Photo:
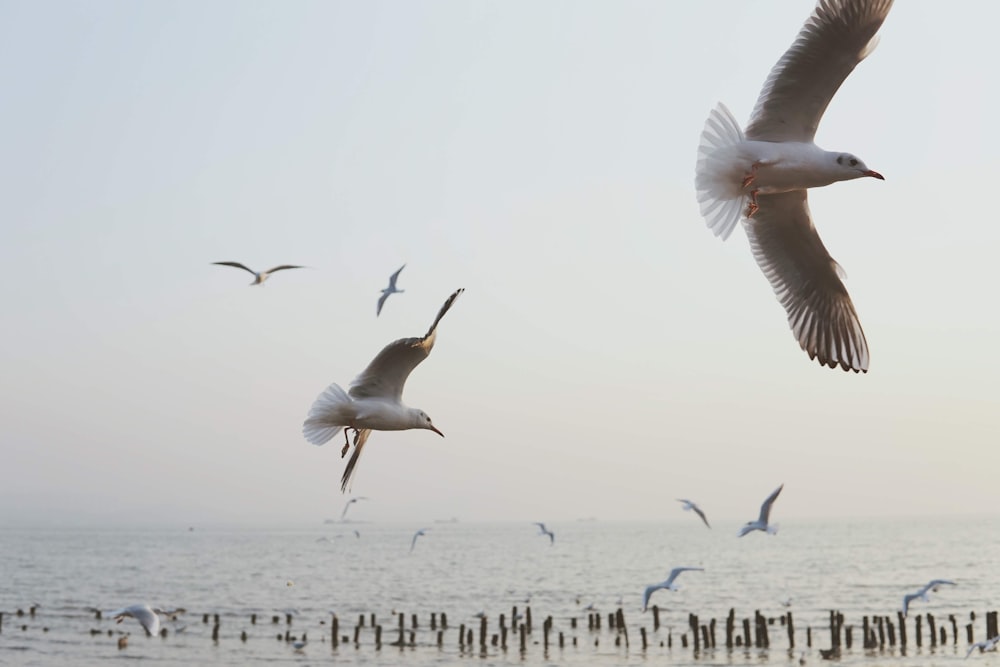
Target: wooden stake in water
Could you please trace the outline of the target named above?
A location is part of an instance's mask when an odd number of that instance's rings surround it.
[[[339,641],[339,622],[338,618],[336,614],[332,614],[331,621],[331,644],[333,648],[337,648]]]

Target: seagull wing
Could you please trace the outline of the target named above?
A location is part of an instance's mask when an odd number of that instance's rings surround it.
[[[239,268],[244,270],[252,274],[256,277],[257,273],[243,264],[236,262],[225,261],[221,262],[213,262],[214,265],[218,265],[229,266]]]
[[[665,587],[669,587],[682,572],[689,571],[701,571],[705,568],[697,567],[676,567],[671,570],[666,581],[662,585]]]
[[[396,282],[399,275],[406,265],[406,263],[390,276],[388,290],[391,292],[396,290]]]
[[[358,461],[363,448],[367,440],[371,433],[371,429],[362,429],[356,432],[354,440],[354,449],[350,458],[345,468],[342,478],[342,492],[346,492],[349,486],[353,473]]]
[[[768,523],[772,505],[780,493],[783,488],[783,483],[774,491],[768,497],[761,506],[759,521],[765,525]]]
[[[264,273],[270,274],[280,270],[291,269],[304,268],[303,266],[295,265],[279,265],[268,270]]]
[[[387,345],[372,361],[364,371],[355,378],[347,391],[352,398],[381,398],[400,402],[404,384],[411,371],[428,356],[434,345],[438,323],[464,289],[458,289],[445,302],[427,333],[422,338],[406,338],[397,340]]]
[[[692,504],[692,510],[700,517],[707,527],[711,528],[709,523],[704,512],[696,505]]]
[[[664,584],[660,583],[661,584],[653,584],[648,586],[644,589],[643,596],[642,604],[643,606],[642,611],[646,611],[648,606],[648,602],[653,592],[660,589],[664,587]]]
[[[147,632],[151,636],[159,635],[160,623],[158,615],[147,605],[131,605],[131,606],[116,610],[107,614],[119,620],[126,616],[129,616],[137,620]]]
[[[377,317],[379,316],[384,304],[389,296],[392,292],[387,289],[382,291],[382,294],[379,299],[377,303]]]
[[[850,297],[838,274],[839,267],[826,250],[810,218],[805,189],[777,194],[758,196],[759,210],[744,225],[755,260],[774,290],[778,300],[786,310],[789,324],[802,349],[813,359],[831,368],[839,366],[846,371],[867,372],[869,360],[868,347],[864,333]]]
[[[812,141],[821,118],[830,101],[849,74],[877,45],[876,34],[893,4],[893,0],[819,0],[813,13],[801,29],[795,41],[772,69],[761,91],[745,133],[748,139],[771,141]]]

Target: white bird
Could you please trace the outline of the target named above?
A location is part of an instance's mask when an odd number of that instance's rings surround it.
[[[909,603],[914,600],[919,599],[925,602],[929,602],[929,592],[937,592],[942,585],[949,585],[953,586],[958,585],[954,582],[949,580],[934,579],[920,589],[913,593],[903,595],[902,612],[905,618],[906,614],[907,616]]]
[[[687,499],[676,499],[683,504],[682,509],[686,511],[694,511],[701,519],[708,528],[711,528],[705,514],[696,503]]]
[[[295,265],[280,265],[272,268],[266,271],[257,272],[240,263],[236,262],[222,261],[224,262],[213,262],[214,265],[230,266],[242,269],[254,275],[254,281],[249,285],[262,285],[270,276],[273,273],[280,270],[291,269],[304,268],[306,267]]]
[[[783,488],[783,483],[767,497],[761,506],[759,516],[757,520],[748,522],[738,530],[738,537],[742,537],[750,532],[757,530],[763,531],[769,534],[776,534],[778,530],[778,525],[768,523],[772,505],[780,493]]]
[[[106,615],[114,618],[117,623],[122,623],[125,617],[131,617],[138,621],[146,631],[149,636],[155,636],[159,634],[160,626],[160,622],[157,611],[144,604],[136,604],[124,608],[109,612]]]
[[[397,279],[401,271],[405,268],[406,264],[405,264],[389,277],[389,284],[387,288],[381,290],[381,295],[377,304],[377,317],[379,316],[385,302],[390,295],[396,293],[402,293],[406,290],[401,290],[396,288]]]
[[[807,189],[862,177],[885,178],[852,154],[822,150],[813,143],[816,129],[828,104],[848,75],[876,47],[876,35],[894,0],[820,0],[794,42],[772,70],[764,84],[745,133],[727,108],[720,103],[711,113],[701,136],[696,171],[696,188],[702,214],[713,233],[726,239],[741,218],[754,256],[787,313],[789,324],[802,349],[822,365],[867,373],[869,361],[868,346],[855,309],[842,280],[842,270],[830,256],[813,225],[807,204]]]
[[[412,538],[410,553],[414,550],[417,540],[420,536],[424,536],[429,528],[422,528],[415,532]]]
[[[430,354],[435,342],[437,324],[464,290],[460,288],[450,296],[441,308],[430,328],[423,337],[399,339],[387,345],[352,382],[347,392],[334,382],[314,402],[303,425],[303,434],[308,441],[316,445],[323,445],[345,428],[345,444],[342,450],[342,458],[349,449],[346,428],[354,429],[354,450],[342,476],[342,491],[346,491],[362,450],[372,430],[428,429],[443,437],[443,433],[434,426],[429,416],[422,410],[408,407],[402,403],[403,386],[412,370]]]
[[[971,644],[965,657],[967,660],[976,648],[980,649],[980,652],[996,651],[998,643],[1000,643],[1000,635],[997,635],[991,638]]]
[[[657,584],[653,584],[646,587],[643,593],[642,608],[643,613],[647,610],[649,599],[653,592],[662,589],[674,591],[680,589],[674,582],[677,577],[682,573],[686,571],[703,571],[704,568],[698,567],[676,567],[671,570],[666,580]]]
[[[540,530],[539,535],[547,535],[550,540],[550,547],[554,542],[554,533],[546,528],[544,523],[538,522],[534,522],[534,525],[538,526]]]
[[[341,521],[343,521],[345,517],[347,512],[351,505],[361,500],[367,500],[368,498],[364,496],[359,496],[357,497],[353,497],[346,502],[341,515]]]

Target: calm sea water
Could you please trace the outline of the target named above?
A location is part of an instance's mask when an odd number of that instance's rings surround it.
[[[985,639],[985,612],[1000,609],[1000,517],[893,521],[785,522],[776,537],[756,533],[737,540],[735,524],[721,523],[709,531],[692,516],[690,521],[665,524],[587,521],[549,524],[557,534],[554,546],[529,523],[333,524],[287,529],[216,528],[140,530],[106,529],[2,529],[0,557],[0,663],[16,665],[102,665],[115,661],[140,659],[163,665],[285,663],[301,665],[330,663],[435,665],[463,663],[487,664],[674,665],[755,664],[798,665],[803,650],[808,664],[822,664],[818,649],[829,647],[828,610],[841,610],[847,624],[860,626],[862,615],[896,615],[903,594],[936,577],[959,583],[913,605],[910,612],[933,613],[940,623],[954,613],[962,629],[975,611],[975,639]],[[689,612],[719,620],[719,645],[724,639],[723,622],[731,607],[739,620],[757,611],[776,617],[789,610],[794,614],[797,649],[790,653],[784,627],[771,625],[771,649],[691,651],[680,647]],[[916,648],[911,625],[907,650],[864,651],[856,628],[853,648],[843,653],[840,663],[874,665],[943,665],[966,659],[965,629],[953,645],[950,623],[944,622],[950,638],[944,646]],[[489,634],[496,633],[498,617],[530,599],[534,629],[523,657],[511,635],[508,649],[459,649],[458,628],[463,622],[475,628],[478,642],[479,612],[487,613]],[[188,609],[176,622],[166,622],[167,638],[147,638],[135,621],[97,620],[90,607],[108,610],[139,602]],[[639,613],[643,586],[663,580],[670,568],[680,564],[706,568],[680,576],[681,591],[655,593],[663,627],[653,633],[651,613]],[[330,612],[338,614],[341,635],[352,635],[360,613],[367,616],[359,645],[330,646]],[[411,614],[418,614],[416,647],[394,648],[398,624],[394,612],[405,613],[408,639]],[[606,617],[620,606],[624,611],[631,647],[617,646]],[[429,624],[431,612],[446,612],[449,625],[440,648]],[[593,604],[604,615],[600,632],[588,631],[586,606]],[[553,646],[543,651],[540,628],[545,616],[553,616]],[[277,635],[307,633],[309,643],[299,653]],[[1000,666],[1000,654],[976,654],[963,664]],[[372,612],[383,627],[383,646],[377,651],[369,622]],[[201,622],[205,613],[220,615],[219,640],[211,640],[213,621]],[[651,644],[644,653],[639,646],[639,627],[647,627]],[[128,647],[118,650],[118,632],[131,632]],[[409,552],[414,530],[430,529]],[[806,626],[813,628],[813,648],[806,648]],[[566,648],[554,646],[559,631],[565,633]],[[26,611],[39,604],[34,619]]]

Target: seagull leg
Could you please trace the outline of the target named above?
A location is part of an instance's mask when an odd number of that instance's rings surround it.
[[[350,445],[348,437],[348,428],[344,429],[345,440],[345,444],[342,449],[341,455],[342,459],[346,454],[348,450]]]
[[[750,191],[750,201],[747,206],[746,217],[750,218],[759,210],[759,206],[757,202],[757,194],[759,190],[755,189]]]
[[[744,178],[741,184],[741,188],[746,188],[756,179],[756,173],[759,163],[754,161],[751,166],[750,171]]]

